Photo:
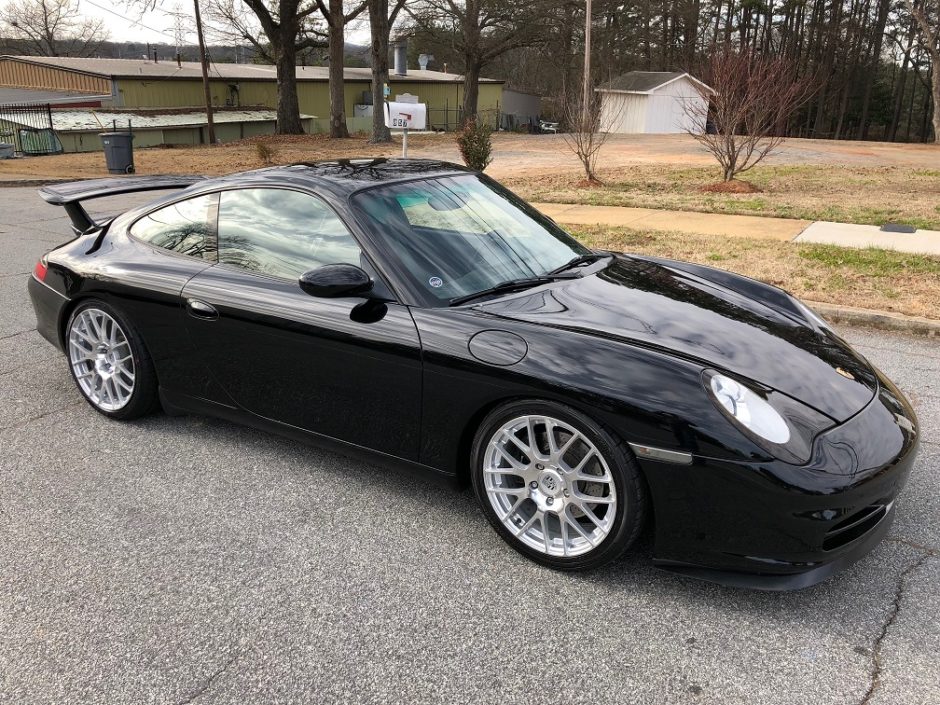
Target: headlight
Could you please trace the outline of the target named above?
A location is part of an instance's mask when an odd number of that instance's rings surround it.
[[[711,377],[710,387],[720,405],[739,423],[757,435],[774,444],[786,444],[790,439],[791,435],[789,427],[781,415],[766,401],[746,387],[725,375],[716,374]]]
[[[777,459],[796,464],[804,464],[809,461],[812,451],[813,441],[818,434],[835,425],[833,420],[788,396],[768,390],[757,391],[730,377],[713,371],[706,371],[704,382],[719,408],[752,440]]]

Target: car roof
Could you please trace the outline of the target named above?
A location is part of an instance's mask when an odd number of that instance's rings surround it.
[[[361,158],[304,162],[233,174],[213,180],[214,184],[220,182],[229,183],[243,181],[270,181],[280,183],[302,183],[327,189],[339,195],[347,195],[356,191],[383,183],[392,183],[421,178],[432,178],[463,173],[475,173],[463,166],[439,160],[387,158]]]

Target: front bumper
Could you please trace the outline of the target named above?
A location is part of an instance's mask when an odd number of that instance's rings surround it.
[[[641,461],[653,495],[656,512],[656,541],[654,561],[658,566],[687,575],[736,586],[772,590],[800,589],[817,583],[865,556],[886,534],[895,516],[895,501],[909,475],[918,447],[917,419],[908,402],[887,378],[879,375],[880,389],[870,403],[853,418],[817,437],[811,461],[802,467],[781,462],[741,463],[696,458],[692,465],[680,466],[646,460]]]

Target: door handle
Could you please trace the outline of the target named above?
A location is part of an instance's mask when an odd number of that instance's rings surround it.
[[[203,301],[196,299],[187,299],[186,304],[190,315],[197,318],[208,320],[216,320],[219,316],[218,311],[211,305]]]

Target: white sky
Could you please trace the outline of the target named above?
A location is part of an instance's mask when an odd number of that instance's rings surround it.
[[[157,0],[157,6],[155,10],[142,13],[139,7],[130,6],[122,0],[78,0],[81,14],[103,19],[110,32],[111,41],[130,41],[174,44],[174,20],[173,13],[178,10],[187,16],[184,23],[187,28],[194,27],[193,10],[193,0]],[[347,41],[364,43],[368,41],[368,22],[358,22],[359,26],[347,29]],[[195,44],[196,40],[194,29],[186,35],[186,43]],[[207,27],[208,40],[212,41],[210,28]]]

